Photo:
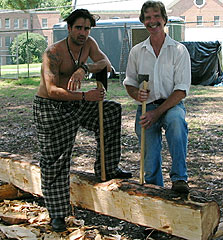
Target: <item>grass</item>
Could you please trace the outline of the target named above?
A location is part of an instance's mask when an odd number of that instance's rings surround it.
[[[18,64],[19,68],[17,70],[17,65],[1,65],[0,72],[0,78],[5,79],[15,79],[34,76],[39,76],[40,74],[41,63],[37,63],[35,64],[29,64],[29,67],[28,64]]]
[[[37,90],[37,88],[39,85],[40,79],[38,78],[21,78],[17,80],[15,79],[10,79],[0,80],[0,96],[4,97],[5,96],[10,97],[8,96],[12,96],[15,98],[21,99],[26,98],[26,100],[32,100],[34,95]],[[120,83],[118,79],[109,79],[108,84],[108,90],[106,94],[106,99],[111,100],[111,99],[117,101],[121,103],[123,107],[123,111],[127,112],[132,111],[136,109],[136,106],[133,100],[129,97],[128,96],[126,91],[123,85],[121,84]],[[85,80],[87,81],[83,81],[82,86],[80,90],[82,91],[86,91],[88,90],[96,87],[96,82],[92,80]]]
[[[17,69],[17,65],[15,64],[11,65],[1,65],[1,69],[3,70],[8,69],[6,70],[10,69],[15,70]],[[32,69],[33,68],[39,68],[41,67],[41,63],[37,63],[33,64],[29,64],[29,67]],[[27,69],[28,65],[28,64],[19,64],[19,69],[24,69],[22,70]]]

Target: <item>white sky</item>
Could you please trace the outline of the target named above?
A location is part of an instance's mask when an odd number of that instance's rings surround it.
[[[143,4],[146,0],[76,0],[76,8],[85,8],[89,10],[89,11],[96,10],[140,10]],[[174,0],[162,0],[162,1],[165,5],[166,6]],[[75,0],[72,1],[75,2]]]

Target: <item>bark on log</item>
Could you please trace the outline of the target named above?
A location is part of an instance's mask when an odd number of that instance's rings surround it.
[[[28,197],[33,196],[29,193],[27,193],[23,191],[11,184],[5,183],[0,185],[0,201],[8,199],[8,200],[19,199],[26,197]]]
[[[183,238],[193,240],[207,240],[212,238],[219,224],[220,218],[220,210],[218,204],[213,201],[206,201],[199,199],[186,199],[182,196],[176,194],[168,189],[147,185],[141,186],[138,182],[114,179],[110,181],[99,184],[93,174],[76,172],[72,169],[71,174],[71,201],[75,206],[79,206],[102,214],[111,216],[144,226],[150,227]],[[19,156],[4,153],[0,153],[0,180],[9,182],[22,189],[33,194],[42,195],[40,187],[40,170],[37,164]]]

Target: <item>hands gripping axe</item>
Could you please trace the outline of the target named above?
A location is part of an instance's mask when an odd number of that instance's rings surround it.
[[[145,128],[143,127],[141,127],[141,146],[140,163],[140,184],[143,185],[144,183],[144,164],[145,146]],[[140,85],[143,81],[143,89],[146,90],[148,89],[149,75],[138,74],[138,80]],[[146,112],[146,102],[145,100],[142,104],[142,114],[143,116]]]
[[[104,181],[106,180],[105,163],[104,146],[104,135],[103,118],[103,100],[99,101],[99,117],[100,135],[100,150],[101,168],[101,180]],[[104,68],[104,69],[97,73],[96,74],[97,88],[99,88],[99,89],[104,87],[107,92],[107,67]]]

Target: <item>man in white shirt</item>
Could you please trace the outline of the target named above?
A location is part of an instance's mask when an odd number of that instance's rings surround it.
[[[187,124],[185,120],[186,111],[182,100],[188,95],[191,82],[191,66],[189,54],[185,46],[172,39],[163,31],[168,19],[165,8],[162,2],[158,1],[146,1],[143,5],[141,10],[140,19],[150,33],[150,37],[132,48],[130,52],[124,83],[128,93],[135,100],[138,105],[136,117],[136,132],[140,143],[141,135],[141,127],[146,127],[145,158],[145,182],[151,184],[163,186],[162,163],[161,151],[162,147],[162,129],[164,129],[172,161],[172,166],[170,172],[170,176],[172,183],[172,190],[182,193],[189,193],[189,188],[187,181],[188,177],[187,173],[186,158],[187,153],[188,131]],[[142,84],[138,79],[138,74],[149,75],[149,86],[147,90],[142,90]],[[142,104],[143,100],[147,102],[146,113],[142,116]]]

